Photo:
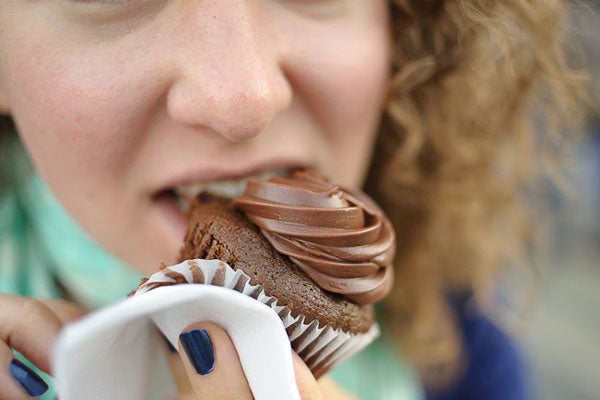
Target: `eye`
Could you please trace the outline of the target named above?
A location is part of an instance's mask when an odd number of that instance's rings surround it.
[[[157,0],[63,0],[84,11],[87,10],[93,10],[111,12],[111,11],[126,10],[141,8],[157,3]]]
[[[315,17],[328,18],[339,16],[345,14],[350,8],[363,1],[373,1],[371,0],[280,0],[280,3],[303,14]]]
[[[111,6],[121,5],[125,5],[128,3],[133,3],[140,0],[67,0],[74,3],[79,4],[90,4],[88,5],[96,4],[113,5]]]
[[[66,0],[77,5],[82,6],[109,6],[107,7],[123,6],[136,1],[137,0]]]
[[[63,4],[67,6],[67,10],[72,11],[72,15],[84,21],[102,23],[144,18],[148,17],[157,12],[166,4],[168,0],[62,0]]]

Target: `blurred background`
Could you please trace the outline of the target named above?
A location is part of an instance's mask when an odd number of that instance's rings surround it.
[[[532,319],[526,328],[525,339],[525,348],[529,355],[535,389],[538,400],[600,400],[600,394],[600,0],[573,1],[572,39],[570,43],[575,53],[580,52],[591,79],[590,89],[593,105],[585,127],[585,136],[578,150],[574,163],[572,195],[557,205],[557,214],[560,222],[559,231],[542,272],[541,283]]]

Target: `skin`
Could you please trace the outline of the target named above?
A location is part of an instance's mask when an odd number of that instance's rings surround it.
[[[40,174],[71,215],[103,246],[146,274],[154,271],[161,262],[173,262],[185,231],[185,219],[164,192],[179,185],[236,178],[269,169],[309,165],[347,188],[360,186],[369,163],[386,88],[389,67],[387,3],[382,0],[49,0],[43,1],[3,0],[0,5],[0,112],[13,116],[21,137]],[[18,328],[24,331],[40,324],[39,320],[33,325]]]

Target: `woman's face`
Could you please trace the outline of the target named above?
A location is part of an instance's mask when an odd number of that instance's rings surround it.
[[[236,186],[247,175],[308,165],[349,188],[359,186],[368,165],[388,77],[389,53],[387,2],[380,0],[103,0],[2,0],[0,7],[0,110],[13,116],[21,136],[43,178],[75,219],[107,248],[142,270],[151,273],[160,262],[174,261],[184,233],[185,221],[172,193],[194,183],[219,182],[212,190]]]

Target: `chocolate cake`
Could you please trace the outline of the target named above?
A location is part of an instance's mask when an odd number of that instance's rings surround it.
[[[317,377],[342,360],[360,350],[378,335],[372,304],[385,296],[390,290],[393,277],[394,233],[390,223],[378,207],[364,194],[350,192],[332,184],[311,171],[299,170],[287,177],[250,181],[243,196],[232,201],[203,193],[194,200],[190,210],[188,228],[180,254],[180,265],[164,267],[137,289],[142,292],[161,286],[182,283],[208,283],[228,287],[249,295],[270,306],[280,315],[294,348]],[[206,260],[221,260],[215,271],[206,270]]]
[[[180,261],[195,259],[218,259],[225,262],[235,270],[240,269],[250,276],[252,284],[260,284],[268,295],[278,298],[278,304],[288,306],[294,314],[303,314],[309,322],[317,320],[323,325],[327,325],[347,331],[365,333],[374,321],[372,307],[359,305],[349,301],[338,295],[324,291],[318,286],[288,258],[278,253],[270,244],[257,227],[248,221],[229,201],[208,196],[199,196],[195,201],[191,210],[189,226],[180,255]]]

